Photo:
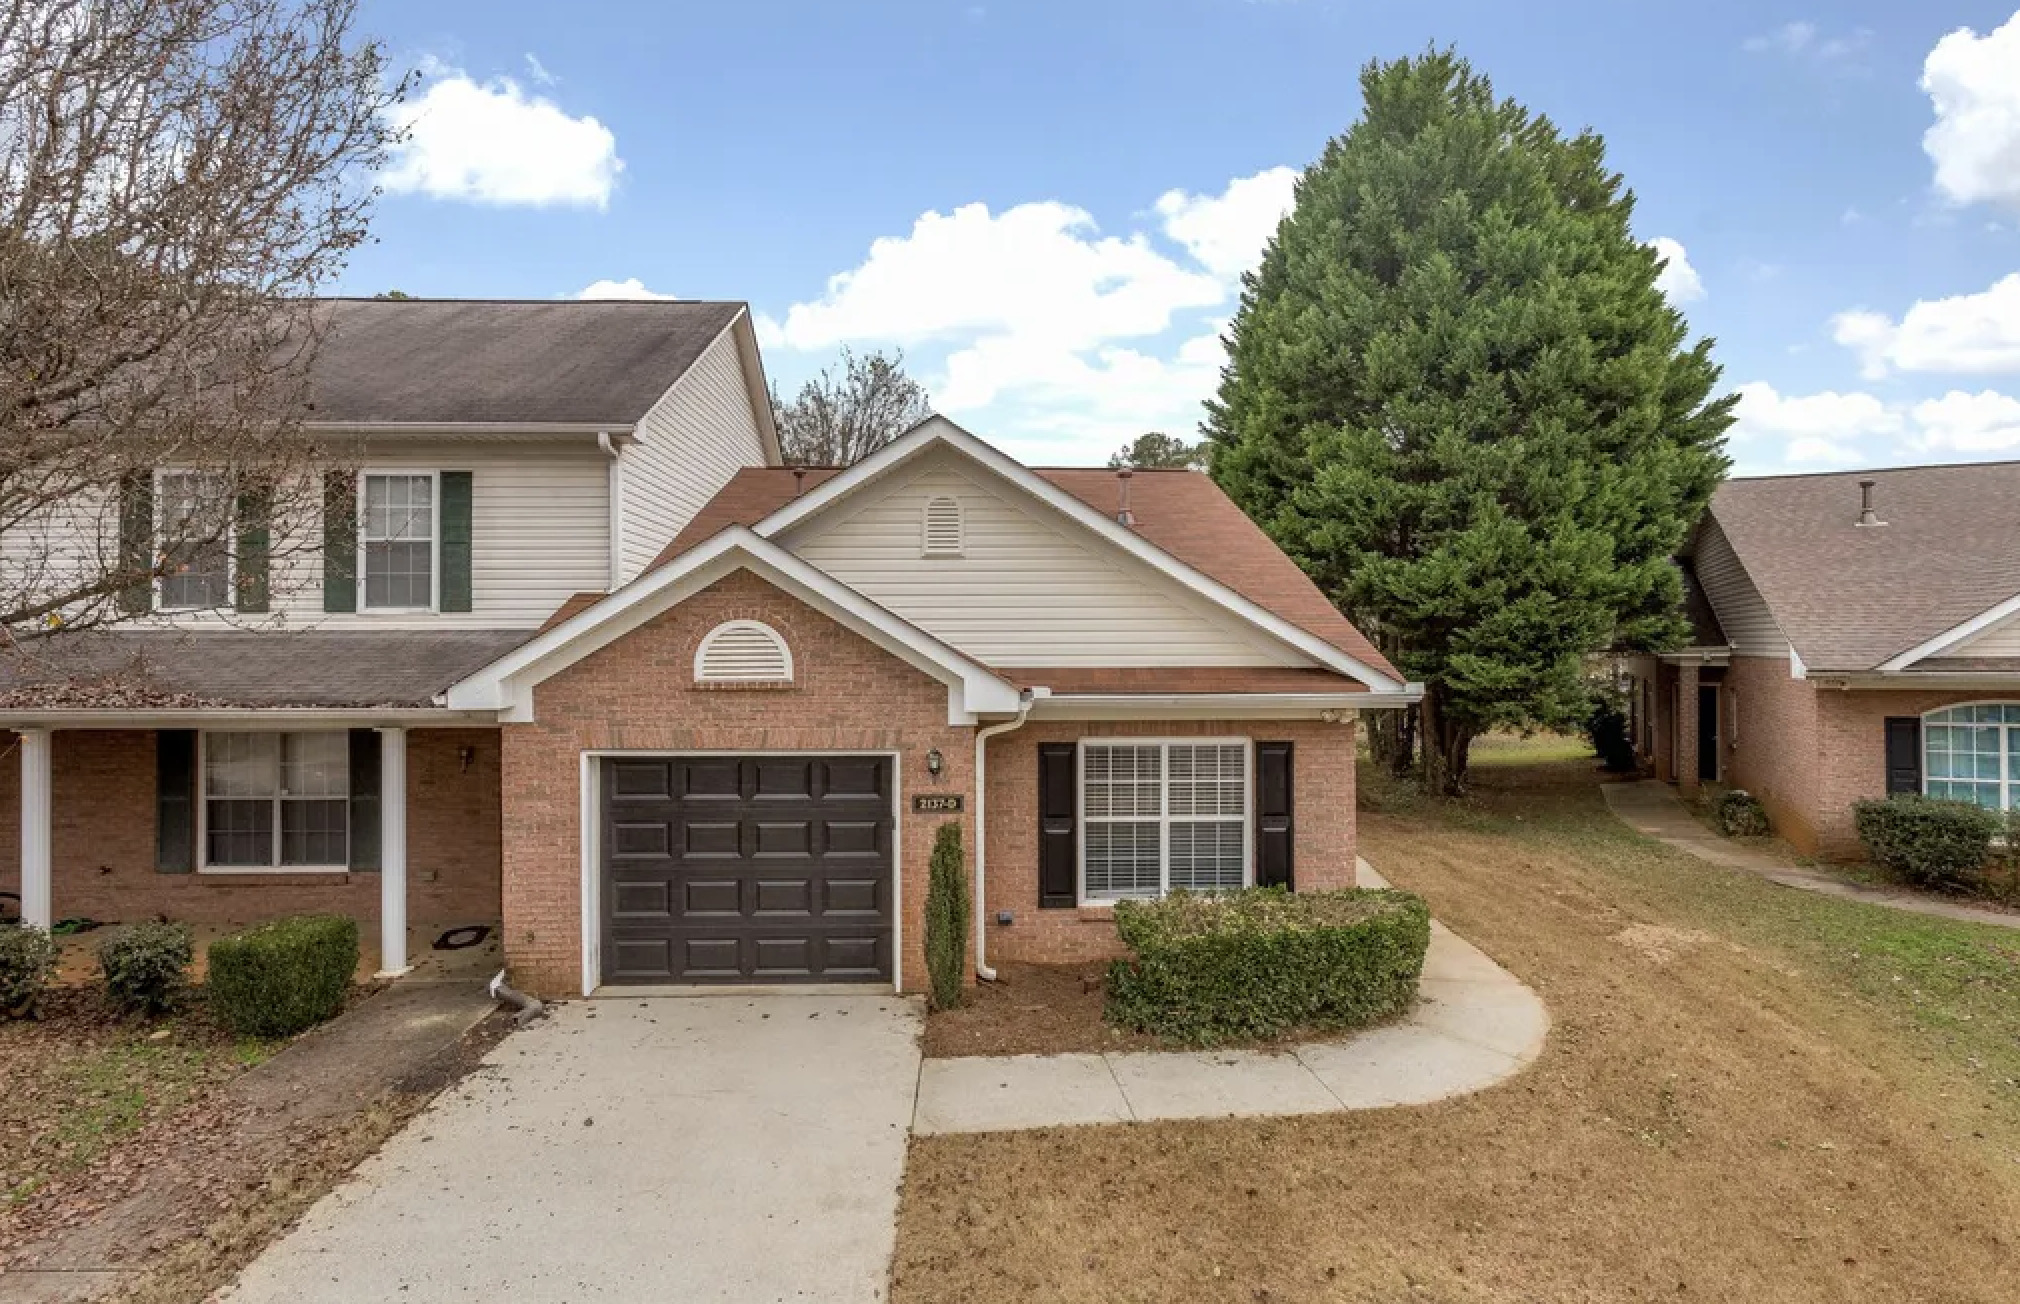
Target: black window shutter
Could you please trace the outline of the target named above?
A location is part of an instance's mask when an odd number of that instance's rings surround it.
[[[1256,835],[1255,883],[1259,886],[1293,889],[1294,803],[1293,743],[1287,742],[1257,742],[1255,793]]]
[[[117,599],[118,611],[128,615],[144,613],[152,608],[155,568],[153,478],[152,472],[138,471],[121,476],[118,562],[122,583]]]
[[[1038,748],[1039,884],[1041,908],[1074,908],[1077,904],[1077,798],[1076,745],[1071,743],[1041,743]]]
[[[236,609],[242,613],[267,613],[270,608],[270,554],[273,501],[270,486],[250,484],[239,493],[236,505]]]
[[[440,473],[441,512],[439,609],[444,612],[468,612],[472,610],[472,534],[473,474],[468,471],[445,471]]]
[[[163,873],[190,873],[195,867],[197,762],[197,732],[193,730],[162,730],[156,732],[157,824],[156,869]]]
[[[350,791],[349,814],[349,868],[354,871],[378,871],[381,867],[381,739],[376,729],[349,730],[349,777]]]
[[[1922,789],[1921,747],[1921,723],[1919,717],[1890,717],[1885,719],[1886,790],[1889,795],[1919,793]]]
[[[356,478],[348,471],[329,471],[324,476],[323,509],[323,566],[324,580],[323,611],[332,613],[357,611],[357,565],[358,535]]]

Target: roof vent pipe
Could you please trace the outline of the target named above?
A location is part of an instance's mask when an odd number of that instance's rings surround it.
[[[1886,523],[1878,518],[1874,507],[1873,492],[1876,482],[1873,478],[1863,478],[1858,482],[1861,490],[1861,513],[1856,525],[1863,527],[1884,526]]]
[[[1116,520],[1124,526],[1133,528],[1136,523],[1131,506],[1130,490],[1133,473],[1131,469],[1123,468],[1116,472],[1119,488],[1119,504]]]

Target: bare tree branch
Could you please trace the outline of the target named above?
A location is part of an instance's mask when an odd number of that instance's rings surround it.
[[[775,389],[771,397],[784,458],[788,464],[812,466],[846,466],[863,459],[933,413],[925,389],[903,371],[903,354],[875,352],[860,356],[845,348],[840,356],[840,376],[831,367],[804,384],[791,404],[782,403]]]

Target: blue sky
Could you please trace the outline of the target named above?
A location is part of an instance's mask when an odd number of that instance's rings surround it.
[[[1696,330],[1716,337],[1727,386],[1744,394],[1732,448],[1743,473],[2020,456],[2020,17],[2013,0],[1770,8],[1715,0],[1667,10],[1635,3],[1351,3],[1346,0],[741,1],[737,4],[365,2],[364,25],[425,77],[408,106],[414,142],[386,174],[374,245],[354,259],[340,289],[486,297],[642,293],[749,300],[760,319],[769,373],[787,390],[848,347],[899,347],[948,415],[1033,463],[1094,462],[1144,428],[1191,433],[1222,358],[1216,335],[1299,170],[1357,115],[1360,64],[1451,42],[1508,93],[1568,127],[1595,127],[1638,198],[1636,233],[1673,251],[1672,291]]]

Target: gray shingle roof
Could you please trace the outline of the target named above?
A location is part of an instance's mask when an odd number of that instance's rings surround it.
[[[1716,491],[1709,510],[1806,667],[1812,671],[1868,671],[2020,593],[2020,461],[1729,480]],[[1883,526],[1859,527],[1860,479],[1873,479],[1875,508]]]
[[[189,708],[208,706],[251,707],[425,707],[438,692],[529,639],[534,631],[242,631],[96,630],[56,636],[34,644],[30,653],[0,656],[0,709]]]
[[[676,301],[514,301],[330,299],[319,305],[327,329],[313,371],[312,421],[349,423],[635,423],[691,365],[744,308],[740,303]]]

